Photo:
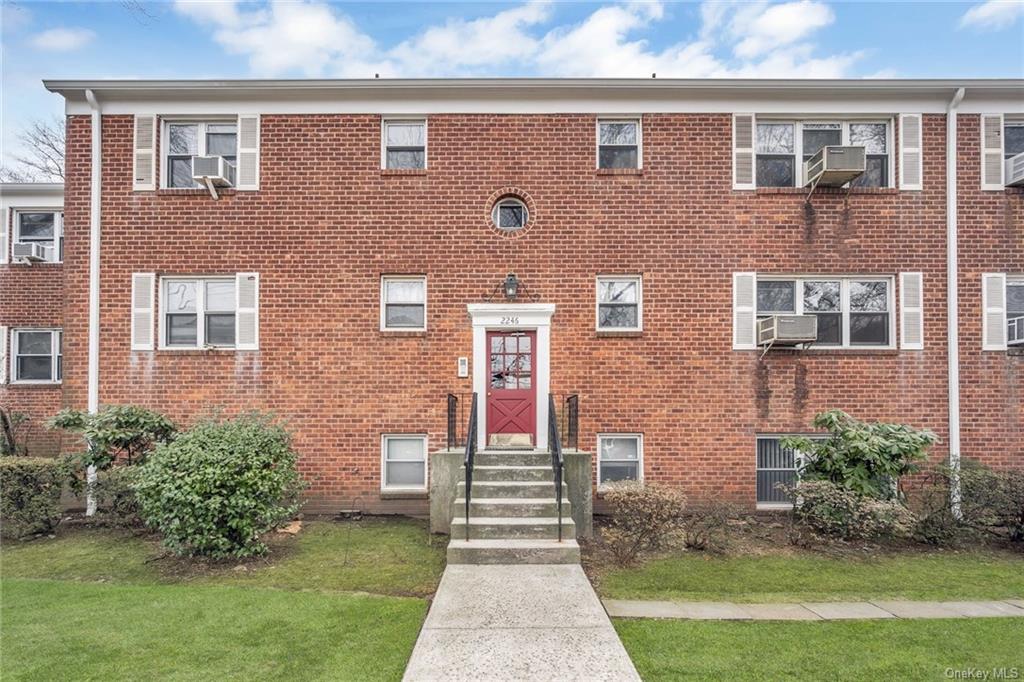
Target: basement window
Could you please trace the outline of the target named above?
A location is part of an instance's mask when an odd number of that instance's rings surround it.
[[[236,295],[234,278],[164,278],[161,288],[162,331],[161,335],[162,347],[170,349],[234,348],[236,341]]]
[[[391,435],[387,434],[382,437],[382,490],[399,490],[422,491],[427,489],[427,470],[426,465],[427,435]]]
[[[380,327],[382,331],[426,331],[426,276],[383,276],[381,282],[381,314]]]
[[[758,436],[756,443],[756,503],[759,508],[792,508],[793,499],[791,494],[779,487],[792,487],[797,484],[798,474],[804,463],[803,455],[794,449],[782,447],[781,440],[787,436]]]
[[[598,434],[598,487],[622,481],[642,481],[642,434]]]
[[[62,379],[62,331],[58,329],[16,329],[12,331],[11,375],[14,383],[37,384],[60,383]]]

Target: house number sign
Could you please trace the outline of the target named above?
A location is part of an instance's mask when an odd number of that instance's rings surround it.
[[[504,326],[515,325],[519,324],[519,316],[509,316],[500,318],[500,324]]]

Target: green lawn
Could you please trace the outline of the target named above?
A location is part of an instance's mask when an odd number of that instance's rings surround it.
[[[399,680],[427,611],[426,596],[433,594],[444,567],[444,543],[430,540],[424,525],[410,519],[371,519],[346,523],[310,522],[297,537],[276,539],[268,559],[208,566],[168,557],[154,540],[116,531],[68,529],[52,539],[5,543],[0,554],[2,584],[0,677],[6,680],[198,679]]]
[[[967,620],[788,622],[749,622],[653,620],[615,620],[615,627],[644,681],[694,679],[765,680],[784,679],[833,680],[951,679],[946,670],[1013,668],[1024,675],[1024,620],[994,618]]]
[[[908,553],[865,559],[806,556],[745,556],[723,557],[692,552],[669,558],[656,559],[636,567],[603,569],[597,572],[598,592],[605,598],[695,601],[778,602],[862,600],[888,598],[923,600],[959,600],[1021,598],[1024,594],[1024,555],[985,553]]]

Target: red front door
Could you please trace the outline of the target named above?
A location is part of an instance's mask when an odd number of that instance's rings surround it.
[[[535,433],[536,393],[534,374],[535,331],[487,332],[490,373],[487,394],[487,444],[492,445],[532,445],[536,443]]]

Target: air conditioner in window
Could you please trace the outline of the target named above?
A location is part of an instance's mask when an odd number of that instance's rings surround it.
[[[1005,186],[1024,186],[1024,153],[1020,153],[1006,160],[1005,165]]]
[[[804,164],[805,186],[813,186],[840,187],[862,175],[866,169],[866,149],[862,146],[824,146]]]
[[[49,260],[49,255],[50,249],[42,244],[25,242],[17,242],[12,245],[12,255],[14,259],[19,259],[31,262],[43,262]]]
[[[193,180],[205,184],[211,184],[218,187],[233,187],[235,183],[235,165],[221,156],[193,156],[192,160]]]
[[[814,342],[817,337],[817,315],[774,315],[758,321],[757,330],[758,345],[765,346],[794,346]]]

